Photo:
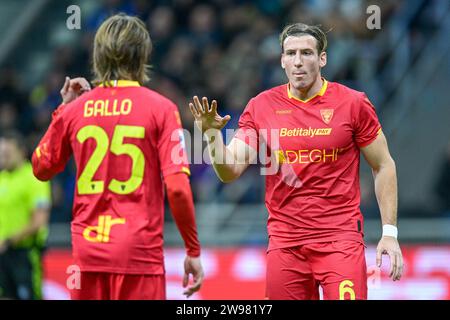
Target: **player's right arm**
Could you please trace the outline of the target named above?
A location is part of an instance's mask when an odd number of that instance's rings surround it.
[[[194,95],[193,102],[188,104],[195,119],[195,122],[200,131],[206,136],[207,140],[209,153],[213,167],[219,179],[223,182],[231,182],[238,178],[257,157],[257,151],[240,139],[234,137],[227,147],[223,141],[223,137],[220,130],[227,124],[231,117],[228,115],[221,117],[217,112],[217,102],[213,100],[210,108],[207,97],[203,97],[202,102]]]
[[[50,180],[52,177],[63,170],[72,152],[70,146],[66,132],[66,127],[63,119],[61,115],[64,109],[66,104],[71,102],[85,92],[90,90],[90,86],[86,79],[82,78],[71,79],[67,76],[65,82],[60,92],[63,102],[53,113],[52,117],[52,121],[47,131],[35,150],[32,156],[33,173],[39,180],[44,181]]]

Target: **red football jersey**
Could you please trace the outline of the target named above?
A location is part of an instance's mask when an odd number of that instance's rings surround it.
[[[268,153],[279,163],[278,168],[273,166],[273,161],[267,165],[278,170],[266,176],[266,194],[265,201],[269,214],[268,222],[269,250],[300,245],[308,243],[330,241],[341,239],[363,241],[363,217],[360,211],[359,167],[360,163],[360,148],[371,143],[382,130],[374,108],[364,93],[353,90],[337,83],[327,82],[325,78],[321,91],[315,96],[305,101],[297,99],[290,94],[287,84],[267,90],[250,100],[239,120],[239,129],[236,137],[244,141],[258,151],[263,140]]]
[[[49,168],[48,177],[62,170],[73,152],[77,169],[76,183],[73,207],[73,218],[71,226],[74,261],[84,271],[138,274],[164,274],[163,254],[164,191],[162,177],[179,172],[189,173],[187,158],[183,144],[183,134],[178,110],[174,103],[154,91],[139,86],[136,81],[115,81],[113,87],[98,87],[57,110],[51,125],[35,152],[40,168]],[[42,169],[41,176],[46,176]]]

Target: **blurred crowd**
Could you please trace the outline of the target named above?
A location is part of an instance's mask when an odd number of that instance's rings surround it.
[[[220,113],[232,115],[232,119],[228,127],[236,129],[239,116],[249,99],[263,90],[286,82],[284,71],[280,67],[280,49],[278,37],[284,25],[293,22],[301,22],[320,25],[328,32],[329,50],[328,60],[330,65],[344,65],[333,74],[333,80],[361,89],[357,80],[371,67],[375,71],[387,60],[381,47],[373,47],[373,41],[380,31],[366,29],[366,9],[369,4],[380,5],[384,22],[394,15],[406,1],[387,0],[383,1],[353,0],[332,1],[324,0],[287,1],[279,0],[266,1],[226,0],[198,1],[188,0],[165,1],[127,0],[107,0],[89,17],[83,20],[82,37],[75,43],[54,48],[52,66],[38,84],[31,88],[24,88],[15,69],[7,66],[2,68],[0,76],[0,130],[18,128],[27,135],[31,149],[35,146],[49,124],[51,113],[61,102],[59,92],[66,75],[72,77],[83,76],[91,80],[90,61],[93,39],[96,29],[107,16],[120,12],[138,16],[146,23],[153,42],[153,50],[150,61],[152,67],[151,80],[148,87],[159,92],[173,100],[179,107],[184,127],[193,133],[193,123],[187,104],[193,95],[207,96],[218,100]],[[70,220],[70,209],[74,183],[74,166],[72,162],[66,171],[55,179],[53,186],[54,209],[53,220]],[[230,187],[219,184],[211,168],[205,165],[191,165],[192,183],[196,201],[211,201],[213,191]],[[248,184],[254,187],[239,193],[235,189],[221,192],[221,198],[213,197],[217,201],[230,201],[262,203],[264,193],[261,175],[250,172],[244,175],[242,185]],[[428,5],[409,28],[413,46],[420,49],[420,42],[426,35],[426,28],[433,28],[428,19],[420,17],[432,14],[433,7]],[[260,170],[256,166],[249,171]]]

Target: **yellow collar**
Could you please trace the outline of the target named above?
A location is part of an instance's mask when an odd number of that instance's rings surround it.
[[[140,86],[139,82],[131,80],[111,80],[110,83],[112,87],[140,87]],[[103,83],[98,86],[103,87],[105,86],[104,83]]]
[[[289,88],[290,88],[290,84],[288,82],[287,86],[287,90],[288,98],[297,100],[298,101],[305,103],[309,102],[309,101],[318,96],[323,96],[326,91],[328,83],[326,79],[322,78],[323,79],[323,83],[321,89],[318,93],[311,97],[305,100],[303,100],[292,95]]]

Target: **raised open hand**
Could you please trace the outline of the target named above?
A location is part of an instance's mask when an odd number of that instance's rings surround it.
[[[229,115],[222,117],[217,113],[217,101],[213,100],[210,108],[209,106],[208,99],[204,96],[201,103],[197,96],[193,96],[193,103],[189,103],[190,110],[193,115],[195,119],[195,123],[202,133],[203,133],[210,129],[216,129],[220,130],[226,125],[231,118]]]

